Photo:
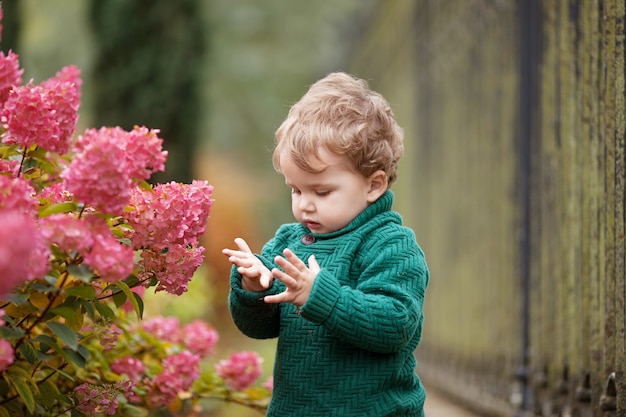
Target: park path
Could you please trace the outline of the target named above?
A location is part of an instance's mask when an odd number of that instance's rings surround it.
[[[426,417],[481,417],[477,414],[467,410],[451,401],[443,395],[432,389],[427,388],[427,396],[425,406],[424,408]]]

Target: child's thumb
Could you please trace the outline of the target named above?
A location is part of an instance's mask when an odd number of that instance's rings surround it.
[[[319,271],[320,269],[320,267],[314,255],[312,255],[308,258],[309,268],[309,269],[316,270],[314,271]]]

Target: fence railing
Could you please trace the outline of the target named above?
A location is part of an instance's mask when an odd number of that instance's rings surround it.
[[[351,70],[369,81],[389,99],[406,132],[406,152],[397,186],[398,208],[414,229],[429,261],[433,277],[427,294],[424,339],[417,352],[419,373],[432,384],[494,415],[533,415],[626,416],[626,366],[625,129],[625,13],[623,0],[446,0],[407,0],[394,2],[380,1],[366,25],[350,59]]]

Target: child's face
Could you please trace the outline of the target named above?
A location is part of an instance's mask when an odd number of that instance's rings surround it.
[[[322,172],[316,173],[306,172],[297,166],[287,152],[283,152],[280,156],[280,168],[286,183],[292,189],[292,211],[297,221],[315,233],[329,233],[343,228],[377,198],[372,195],[370,180],[351,169],[347,161],[341,157],[322,149],[320,153],[320,159],[328,165]]]

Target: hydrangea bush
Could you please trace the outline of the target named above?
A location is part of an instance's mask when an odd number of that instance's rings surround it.
[[[198,415],[204,399],[221,399],[264,410],[271,392],[271,379],[257,386],[261,373],[261,359],[256,352],[238,352],[212,366],[210,359],[219,334],[203,320],[182,325],[175,317],[143,318],[143,293],[148,288],[178,296],[186,292],[188,283],[203,260],[203,247],[198,243],[210,214],[212,187],[205,181],[151,185],[147,182],[153,172],[163,171],[167,156],[158,130],[137,126],[128,132],[118,127],[104,127],[75,134],[81,97],[80,71],[72,65],[61,69],[55,76],[38,84],[23,82],[17,54],[0,54],[0,416],[71,416],[90,415],[146,416],[157,410],[168,410],[173,415]]]

